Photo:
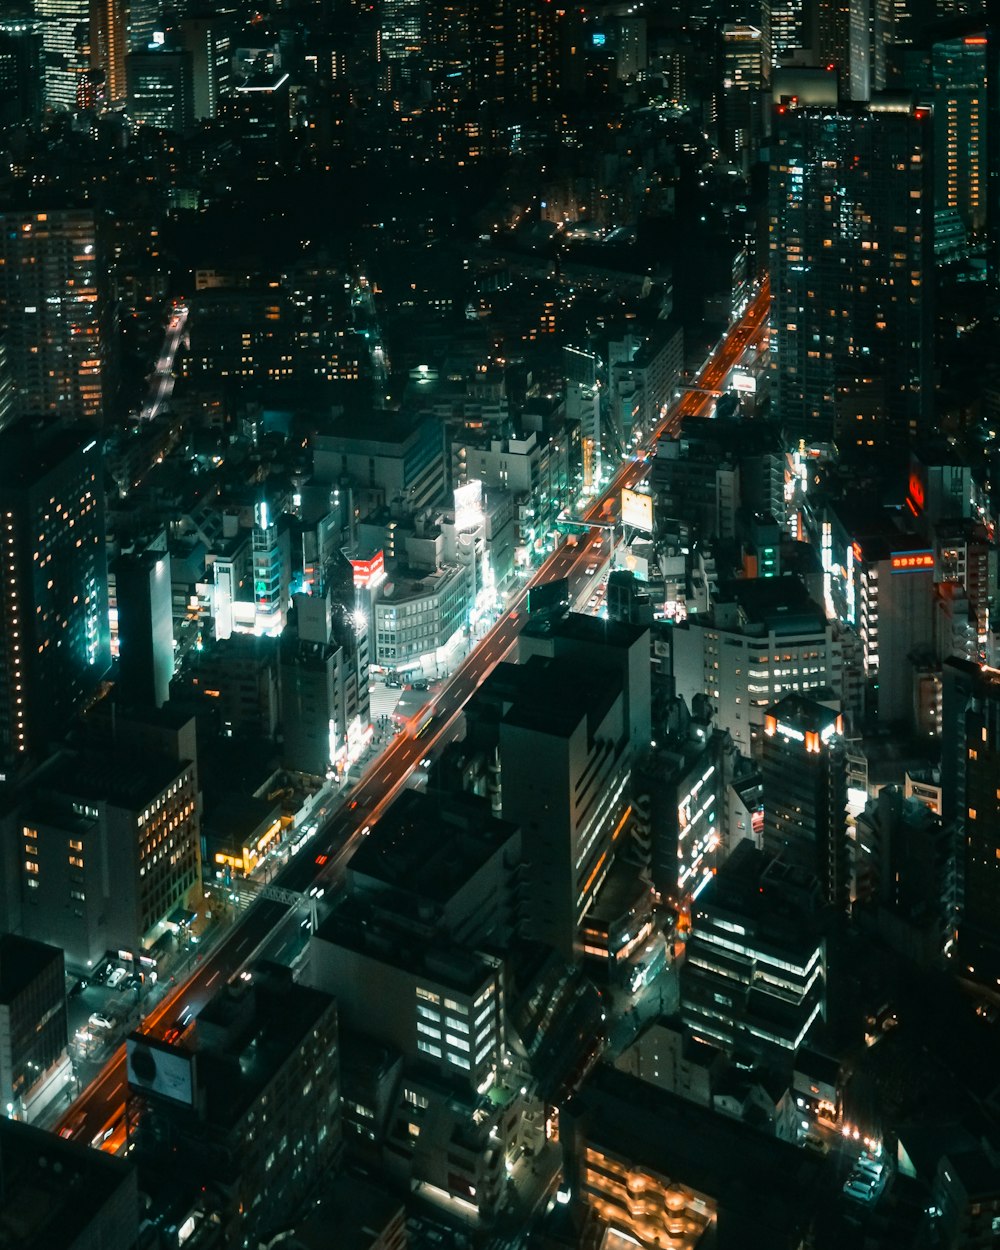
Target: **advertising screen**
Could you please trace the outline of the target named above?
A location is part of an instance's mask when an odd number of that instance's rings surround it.
[[[168,1098],[189,1106],[194,1104],[194,1053],[138,1034],[127,1039],[127,1074],[130,1087],[135,1090]]]
[[[625,487],[622,491],[621,517],[624,524],[651,534],[653,526],[653,503],[651,495],[641,494]]]

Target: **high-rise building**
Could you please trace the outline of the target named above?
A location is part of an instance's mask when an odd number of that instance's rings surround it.
[[[182,20],[179,27],[183,46],[190,55],[193,92],[193,114],[195,122],[217,117],[220,99],[230,87],[232,46],[230,34],[222,15],[205,17],[190,17]]]
[[[23,16],[11,18],[0,17],[0,125],[14,125],[37,118],[44,107],[44,79],[41,23]]]
[[[72,1072],[67,1053],[67,1024],[64,955],[59,947],[4,933],[0,938],[0,1106],[17,1111],[18,1118],[32,1120],[60,1092]]]
[[[762,69],[765,81],[769,81],[783,54],[804,46],[806,34],[804,27],[805,18],[802,0],[763,0],[761,7],[761,33]]]
[[[816,878],[824,902],[845,911],[850,887],[846,807],[847,801],[847,778],[841,715],[812,699],[791,694],[767,710],[761,758],[764,814],[763,851]]]
[[[6,332],[9,367],[15,386],[13,416],[78,419],[99,423],[109,391],[105,374],[107,342],[107,308],[101,278],[102,262],[94,213],[89,209],[61,209],[49,211],[0,213],[0,329]]]
[[[91,68],[90,25],[91,0],[35,0],[35,14],[42,24],[44,63],[45,103],[50,108],[73,110],[77,107],[78,79]]]
[[[762,91],[763,79],[761,30],[748,24],[725,24],[721,30],[722,53],[722,89],[719,99],[719,121],[720,147],[726,158],[748,171],[762,133]]]
[[[98,443],[84,434],[16,427],[0,432],[0,539],[3,551],[4,612],[0,618],[0,762],[14,766],[46,751],[50,740],[63,736],[71,721],[105,676],[110,664],[102,466]]]
[[[341,1153],[338,1006],[328,994],[296,984],[287,968],[265,963],[217,991],[200,1012],[192,1032],[171,1042],[157,1040],[148,1033],[135,1034],[127,1041],[128,1109],[138,1123],[135,1148],[140,1159],[192,1205],[177,1219],[181,1226],[213,1227],[217,1246],[233,1247],[262,1244],[299,1215],[321,1181],[337,1170]]]
[[[174,666],[173,643],[173,610],[169,552],[148,550],[121,555],[115,563],[113,569],[118,638],[119,681],[126,699],[161,707],[169,698]]]
[[[126,59],[128,86],[128,111],[135,123],[180,132],[189,129],[194,122],[194,98],[191,54],[185,49],[162,46],[130,53]]]
[[[381,34],[381,55],[383,59],[398,62],[418,53],[423,49],[424,6],[422,0],[382,0],[380,28]]]
[[[501,664],[480,690],[469,736],[499,754],[502,817],[521,827],[525,849],[527,890],[526,917],[529,934],[571,960],[581,954],[580,926],[608,874],[631,813],[629,788],[636,741],[630,734],[628,684],[620,674],[594,665],[592,671],[581,657],[552,659],[537,653],[520,665]],[[611,629],[632,632],[634,627],[618,625]]]
[[[824,941],[815,924],[821,902],[814,877],[778,860],[771,860],[748,841],[741,842],[693,906],[686,959],[681,972],[680,1016],[695,1037],[728,1050],[739,1048],[772,1054],[797,1050],[817,1019],[825,1015],[826,954]]]
[[[934,157],[934,208],[939,220],[958,215],[968,235],[982,231],[986,223],[988,195],[988,130],[987,35],[981,30],[959,36],[927,39],[902,51],[900,77],[905,88],[923,92],[933,103]]]
[[[883,97],[867,106],[809,108],[782,101],[776,108],[770,184],[770,270],[772,301],[772,373],[776,414],[790,438],[809,442],[835,439],[842,445],[902,444],[927,426],[930,415],[932,353],[930,276],[934,257],[930,113],[905,98]]]
[[[959,874],[964,898],[959,915],[958,954],[964,971],[994,987],[1000,972],[1000,755],[1000,672],[962,659],[951,658],[943,666],[942,798],[944,826],[955,828],[960,844]]]
[[[127,51],[127,33],[126,28],[128,13],[126,0],[91,0],[90,17],[90,46],[92,67],[103,71],[105,88],[105,98],[108,104],[116,104],[124,101],[127,93],[125,69],[125,58]]]

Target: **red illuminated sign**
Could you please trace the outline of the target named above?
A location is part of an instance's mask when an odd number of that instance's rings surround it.
[[[923,511],[925,504],[925,495],[924,484],[918,473],[914,472],[910,474],[909,483],[909,495],[910,499],[917,509]]]
[[[891,558],[891,566],[894,572],[903,571],[918,571],[934,568],[934,557],[932,552],[917,552],[905,554],[894,554]]]
[[[383,580],[385,576],[384,561],[384,552],[380,550],[367,560],[351,559],[351,563],[354,571],[353,578],[355,588],[361,588],[365,589]]]

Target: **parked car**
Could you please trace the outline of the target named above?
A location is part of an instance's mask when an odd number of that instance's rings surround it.
[[[116,966],[107,978],[106,984],[110,988],[116,988],[125,980],[128,975],[125,968]]]
[[[90,1015],[88,1023],[93,1028],[98,1029],[111,1030],[114,1026],[112,1021],[106,1015],[96,1012]]]

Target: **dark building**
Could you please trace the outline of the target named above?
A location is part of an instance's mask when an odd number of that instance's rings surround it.
[[[130,1114],[138,1119],[137,1157],[187,1198],[189,1217],[195,1226],[204,1222],[219,1225],[218,1246],[233,1247],[259,1243],[291,1223],[301,1211],[306,1196],[337,1167],[341,1151],[337,1005],[329,995],[294,983],[288,969],[266,963],[217,992],[200,1012],[194,1030],[169,1043],[136,1033],[126,1043]]]
[[[786,100],[776,105],[770,172],[770,269],[772,304],[772,374],[775,414],[792,440],[836,441],[842,446],[899,445],[926,428],[930,418],[933,234],[932,128],[927,110],[915,106],[909,97],[883,97],[867,106],[799,107]]]
[[[838,713],[812,699],[792,694],[766,710],[761,759],[764,811],[763,850],[815,877],[825,901],[841,910],[846,909],[850,885],[846,820],[847,787],[842,718]]]
[[[31,1118],[62,1086],[62,1080],[68,1075],[69,1063],[66,1053],[67,1033],[64,960],[61,948],[5,933],[0,939],[0,1106],[14,1109],[20,1118]]]
[[[174,665],[173,646],[173,612],[169,552],[149,550],[145,552],[124,554],[113,565],[116,603],[118,615],[119,679],[123,695],[130,701],[162,707],[169,697]]]
[[[80,433],[13,427],[0,433],[0,522],[2,526],[5,608],[0,626],[0,760],[9,765],[24,762],[31,755],[43,752],[51,739],[62,737],[74,716],[104,678],[110,665],[103,485],[100,451],[96,440]]]
[[[826,947],[815,921],[822,902],[813,876],[765,856],[748,841],[742,841],[692,906],[691,926],[686,959],[681,971],[680,1012],[683,1022],[695,1037],[728,1050],[741,1049],[772,1056],[796,1051],[818,1018],[825,1015]]]
[[[128,111],[136,123],[183,133],[192,126],[194,119],[194,92],[191,54],[184,48],[165,46],[131,53],[125,58],[128,89]]]
[[[959,871],[964,891],[964,903],[959,916],[958,943],[960,959],[967,972],[993,986],[1000,971],[1000,790],[1000,673],[959,658],[951,658],[943,665],[942,764],[941,768],[943,819],[946,826],[954,825],[961,845]]]
[[[103,263],[94,211],[88,208],[0,213],[0,331],[6,331],[9,366],[15,386],[14,415],[100,422],[111,387],[107,379],[108,309],[102,277]]]
[[[134,1250],[139,1235],[140,1209],[137,1174],[134,1165],[22,1123],[0,1116],[0,1173],[4,1180],[0,1195],[0,1235],[6,1244],[22,1250],[76,1250]]]

